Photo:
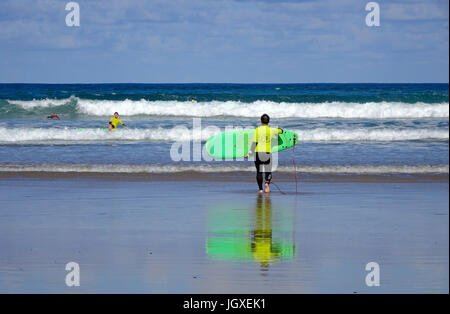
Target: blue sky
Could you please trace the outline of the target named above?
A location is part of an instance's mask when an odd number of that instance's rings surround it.
[[[365,22],[367,1],[354,0],[290,1],[204,0],[80,0],[80,27],[67,27],[65,5],[70,1],[58,0],[1,0],[0,5],[0,82],[66,83],[75,82],[146,82],[150,83],[219,82],[247,83],[288,82],[449,82],[449,0],[433,0],[379,1],[381,16],[381,27],[366,27]]]

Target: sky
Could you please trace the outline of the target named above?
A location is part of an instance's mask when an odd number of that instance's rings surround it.
[[[365,5],[371,1],[351,0],[305,0],[301,1],[287,0],[78,0],[80,11],[80,27],[66,26],[66,4],[71,1],[59,0],[0,0],[0,82],[37,83],[247,83],[394,82],[449,82],[449,0],[380,0],[380,26],[367,27]]]

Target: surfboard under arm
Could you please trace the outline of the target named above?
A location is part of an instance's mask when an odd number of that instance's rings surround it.
[[[244,130],[221,133],[210,138],[206,143],[206,150],[209,155],[217,159],[235,159],[244,158],[248,153],[252,145],[255,134],[255,129],[251,130]],[[272,140],[272,152],[279,152],[290,148],[294,146],[294,143],[298,143],[298,135],[297,133],[285,130],[282,134],[279,134],[277,139]]]

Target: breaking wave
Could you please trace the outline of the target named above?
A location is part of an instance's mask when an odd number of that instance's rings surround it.
[[[432,104],[419,102],[415,103],[389,102],[371,102],[361,103],[339,102],[305,103],[276,102],[260,100],[249,103],[237,101],[216,101],[200,102],[178,101],[120,100],[104,100],[82,99],[73,96],[65,99],[45,99],[26,101],[8,100],[9,104],[18,106],[28,111],[44,108],[70,107],[71,113],[95,116],[109,116],[117,111],[123,116],[143,115],[158,116],[177,116],[210,117],[228,116],[250,118],[258,117],[264,112],[275,118],[362,118],[366,119],[427,118],[449,118],[449,103],[436,103]]]
[[[164,141],[168,142],[191,141],[206,141],[212,136],[224,131],[219,131],[208,128],[203,129],[201,132],[193,132],[193,130],[183,127],[177,127],[169,129],[159,127],[150,129],[136,128],[128,128],[120,129],[111,132],[105,129],[97,128],[87,128],[83,129],[64,127],[66,128],[8,128],[0,127],[0,143],[47,143],[51,142],[53,144],[69,142],[74,143],[78,142],[83,143],[97,143],[115,141],[125,142],[152,141]],[[298,133],[300,142],[384,142],[399,141],[422,140],[449,140],[449,133],[448,129],[396,129],[335,129],[317,128],[319,129],[301,130],[291,130]]]

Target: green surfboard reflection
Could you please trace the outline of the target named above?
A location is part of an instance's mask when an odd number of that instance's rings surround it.
[[[209,211],[208,222],[208,236],[206,242],[206,252],[209,258],[216,260],[241,261],[251,261],[259,263],[262,269],[268,268],[271,263],[295,258],[296,254],[294,223],[294,209],[288,207],[273,207],[270,197],[258,195],[254,207],[250,208],[232,204],[214,208]]]

